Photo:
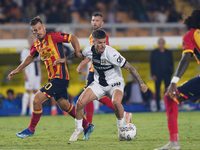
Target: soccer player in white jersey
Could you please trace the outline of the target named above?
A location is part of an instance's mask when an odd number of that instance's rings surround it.
[[[75,124],[76,128],[74,132],[70,138],[70,141],[77,141],[79,135],[83,131],[82,126],[82,122],[84,114],[84,106],[88,103],[94,100],[99,99],[106,94],[110,95],[112,99],[112,102],[115,108],[115,114],[117,118],[118,134],[119,140],[124,140],[120,136],[119,132],[124,124],[124,120],[123,115],[124,109],[121,103],[123,96],[124,84],[124,80],[121,71],[121,67],[125,68],[130,74],[134,76],[140,85],[140,89],[142,92],[146,92],[148,88],[147,87],[142,80],[139,75],[135,68],[133,68],[119,52],[115,49],[107,45],[106,44],[106,33],[102,30],[97,30],[92,33],[92,36],[94,41],[94,45],[86,46],[84,50],[82,51],[82,55],[90,59],[94,66],[94,80],[85,90],[80,96],[77,102],[76,107],[76,113]],[[62,63],[67,60],[61,59],[63,60],[57,60],[56,63],[54,61],[54,66],[57,63]]]
[[[29,115],[31,115],[33,110],[33,101],[35,93],[41,88],[41,83],[42,79],[41,72],[41,68],[40,57],[37,57],[32,63],[23,69],[23,71],[25,82],[25,93],[23,94],[22,101],[22,109],[21,114],[22,116],[26,115],[26,111],[28,106],[28,104],[30,104],[29,111]],[[28,49],[23,49],[21,53],[20,60],[22,62],[26,59],[27,55],[28,57],[30,53],[30,48],[26,48]],[[31,46],[35,40],[33,36],[29,36],[28,39],[29,46]]]

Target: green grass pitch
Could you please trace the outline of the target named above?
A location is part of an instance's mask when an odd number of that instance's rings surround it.
[[[36,128],[34,136],[23,139],[17,138],[14,134],[24,129],[28,126],[30,121],[30,117],[0,117],[0,149],[14,149],[12,150],[21,149],[29,149],[33,150],[37,149],[42,150],[152,150],[156,148],[160,147],[166,144],[169,140],[169,136],[167,128],[167,120],[166,115],[163,111],[159,113],[133,113],[132,123],[136,125],[137,129],[137,135],[135,139],[131,141],[119,141],[117,135],[117,122],[114,114],[109,114],[93,115],[93,124],[97,127],[91,135],[89,141],[82,141],[83,134],[80,135],[78,141],[74,142],[70,142],[68,141],[75,128],[74,118],[73,117],[60,115],[61,116],[42,116]],[[178,121],[179,127],[179,137],[182,150],[200,150],[200,119],[199,121],[200,111],[196,111],[194,112],[180,112]]]

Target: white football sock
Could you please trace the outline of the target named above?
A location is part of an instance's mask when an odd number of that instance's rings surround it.
[[[25,92],[23,95],[22,100],[22,108],[21,115],[26,115],[26,112],[29,100],[29,93]]]
[[[35,94],[33,93],[32,93],[30,98],[30,102],[29,115],[32,115],[33,109],[33,102]]]
[[[122,128],[124,124],[124,118],[117,118],[117,124],[118,128]]]
[[[83,119],[77,120],[75,117],[75,123],[76,129],[81,130],[82,130],[82,123]]]

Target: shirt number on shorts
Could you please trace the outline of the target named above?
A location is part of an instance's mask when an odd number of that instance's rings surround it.
[[[45,89],[48,90],[52,87],[52,83],[48,83],[45,85]]]

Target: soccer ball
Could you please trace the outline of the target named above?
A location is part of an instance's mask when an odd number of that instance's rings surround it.
[[[128,123],[124,125],[120,132],[120,136],[126,140],[131,140],[135,138],[137,134],[137,130],[135,125],[131,123]]]

